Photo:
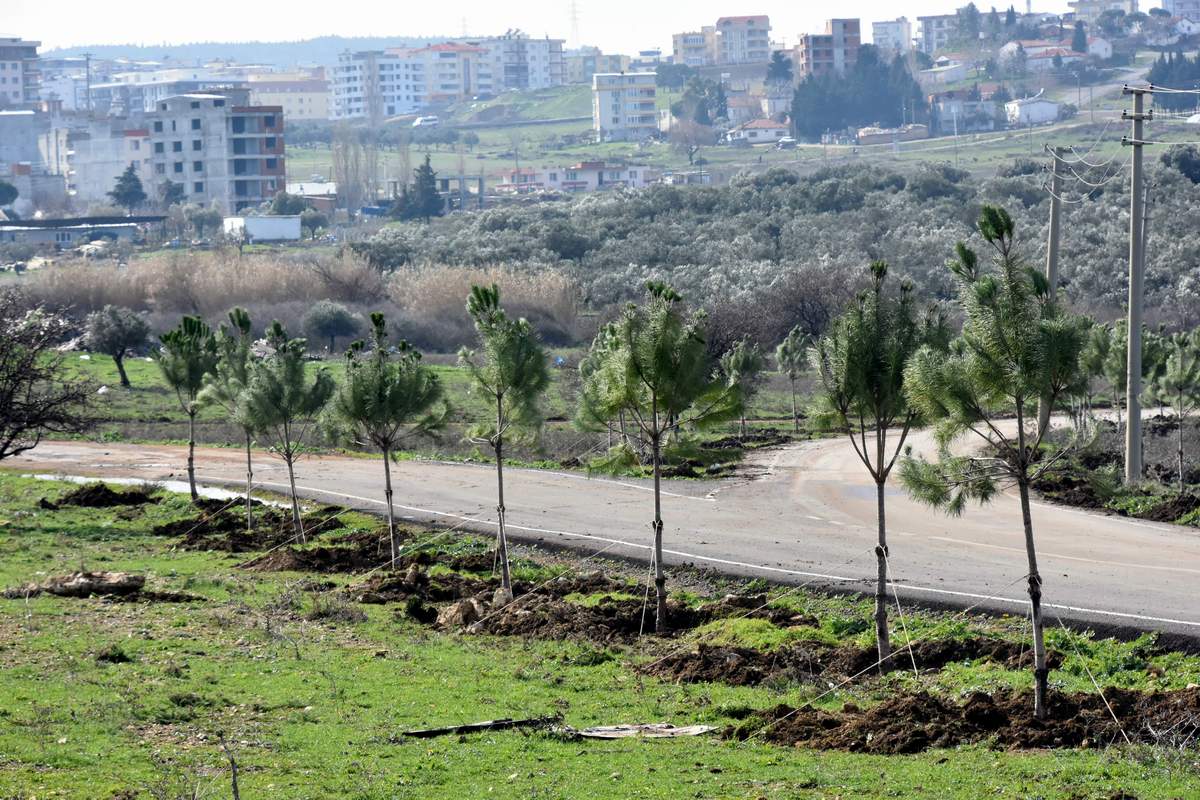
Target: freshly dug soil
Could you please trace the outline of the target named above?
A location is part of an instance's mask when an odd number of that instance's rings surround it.
[[[2,593],[3,597],[20,599],[47,594],[62,597],[78,598],[99,597],[118,602],[196,602],[204,599],[186,593],[150,590],[145,587],[145,575],[123,572],[100,572],[82,571],[49,578],[41,583],[32,583],[7,589]]]
[[[182,549],[239,553],[266,550],[291,540],[295,535],[289,510],[260,505],[254,512],[254,531],[246,532],[244,501],[201,500],[196,504],[201,513],[191,517],[157,526],[151,531],[156,536],[181,537],[179,545]],[[325,506],[302,515],[306,535],[315,536],[344,527],[339,517],[346,509],[334,506]]]
[[[796,643],[770,652],[738,647],[723,647],[700,644],[697,651],[673,654],[648,666],[646,672],[662,679],[678,682],[718,682],[736,686],[758,685],[767,682],[811,682],[820,677],[832,680],[853,677],[866,680],[883,672],[911,670],[914,660],[919,670],[938,670],[949,664],[968,660],[989,659],[1003,664],[1011,670],[1032,666],[1032,653],[1029,646],[992,637],[973,637],[965,640],[929,640],[915,643],[910,652],[899,652],[878,669],[873,666],[878,659],[876,648],[844,645],[838,647],[812,642]],[[1061,666],[1062,655],[1051,651],[1046,657],[1051,668]]]
[[[43,500],[41,504],[43,508],[52,510],[59,507],[68,506],[91,508],[107,508],[123,506],[138,506],[157,502],[152,490],[144,487],[131,488],[119,492],[115,491],[106,484],[98,482],[86,484],[68,493],[56,502]]]
[[[477,632],[495,635],[517,635],[549,640],[586,640],[605,645],[630,642],[637,638],[640,632],[653,633],[655,629],[655,611],[653,603],[646,605],[643,623],[643,601],[604,599],[593,607],[563,601],[555,597],[539,594],[513,603],[486,617],[471,629]],[[673,631],[691,629],[712,619],[708,614],[673,602],[668,602],[668,628]]]
[[[1172,523],[1200,508],[1200,496],[1193,494],[1182,494],[1174,497],[1150,509],[1138,517],[1142,519],[1161,522]]]
[[[1123,741],[1122,728],[1132,741],[1154,743],[1158,732],[1170,730],[1181,742],[1200,733],[1200,689],[1160,693],[1146,693],[1110,688],[1104,693],[1121,726],[1117,725],[1100,695],[1050,693],[1047,720],[1034,720],[1032,692],[973,693],[960,705],[922,692],[897,696],[863,711],[850,704],[836,714],[807,707],[796,709],[783,705],[751,715],[748,721],[725,731],[729,738],[744,739],[760,732],[767,741],[785,745],[878,754],[905,754],[986,741],[1005,749],[1048,748],[1093,748]]]
[[[337,538],[328,544],[309,547],[290,546],[277,549],[243,564],[244,568],[261,572],[292,571],[327,573],[356,572],[377,568],[388,560],[391,550],[386,530],[378,533],[356,533]]]

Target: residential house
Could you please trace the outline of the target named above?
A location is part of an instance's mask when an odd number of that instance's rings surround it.
[[[767,119],[756,119],[737,126],[726,133],[726,139],[732,142],[747,142],[751,144],[775,143],[791,135],[790,126],[786,123],[782,123]]]
[[[1006,117],[1010,126],[1028,126],[1052,123],[1058,119],[1060,107],[1057,103],[1040,96],[1020,99],[1010,101],[1005,104]]]
[[[795,68],[800,79],[833,73],[841,74],[856,64],[861,43],[860,21],[856,19],[832,19],[827,21],[824,34],[802,34],[795,50]]]
[[[984,132],[996,130],[1000,124],[1000,109],[998,104],[991,100],[969,100],[965,91],[956,91],[934,95],[929,98],[930,106],[938,121],[941,134]]]
[[[1107,11],[1113,10],[1131,14],[1139,11],[1139,5],[1138,0],[1069,0],[1067,4],[1074,15],[1074,20],[1083,21],[1090,26],[1096,24],[1101,16]]]
[[[524,168],[508,170],[499,184],[495,187],[497,192],[523,194],[544,191],[589,192],[620,188],[642,188],[657,181],[661,174],[657,169],[640,165],[611,164],[601,161],[597,162],[581,162],[567,167]]]
[[[908,124],[895,128],[881,128],[872,126],[859,129],[856,138],[857,144],[862,145],[895,144],[900,142],[921,140],[929,138],[929,128],[923,124]]]
[[[946,61],[929,69],[920,70],[917,75],[917,81],[922,88],[927,90],[933,87],[956,83],[967,79],[967,67],[964,62],[954,61]]]
[[[651,72],[639,73],[601,73],[593,76],[593,129],[598,141],[639,141],[655,135],[658,129],[656,105],[657,89],[657,76]]]

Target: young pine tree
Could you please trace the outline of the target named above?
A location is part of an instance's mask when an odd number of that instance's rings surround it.
[[[500,289],[494,284],[489,287],[473,286],[467,302],[467,310],[474,323],[478,339],[478,351],[465,349],[460,352],[460,363],[468,370],[473,386],[491,409],[490,420],[476,425],[469,433],[476,442],[489,444],[496,461],[498,501],[498,556],[501,572],[501,593],[511,603],[512,592],[505,526],[505,504],[503,466],[505,442],[514,437],[535,434],[544,422],[540,402],[550,381],[547,355],[534,329],[526,319],[510,319],[500,305]]]
[[[746,415],[750,402],[760,389],[767,358],[759,346],[742,339],[720,358],[720,370],[727,383],[735,387],[741,395],[739,425],[740,435],[743,439],[747,434],[747,426]]]
[[[293,522],[296,538],[302,543],[306,541],[295,484],[294,464],[302,454],[320,413],[335,390],[335,383],[326,369],[319,369],[311,382],[307,379],[306,342],[304,338],[291,338],[284,327],[276,320],[267,331],[267,342],[272,351],[267,357],[253,364],[249,372],[249,383],[239,399],[238,414],[256,431],[264,434],[272,440],[273,450],[284,462],[288,471]]]
[[[346,355],[346,373],[327,409],[328,425],[336,437],[359,445],[376,447],[383,455],[385,490],[392,568],[396,562],[398,546],[394,515],[390,462],[404,439],[414,434],[431,432],[442,425],[448,413],[442,385],[433,371],[421,363],[422,354],[402,339],[389,348],[384,316],[377,312],[370,315],[370,349],[361,341],[353,342]]]
[[[594,344],[580,394],[577,424],[587,430],[611,430],[615,419],[631,419],[629,437],[649,451],[653,473],[654,516],[652,525],[656,596],[656,630],[661,633],[668,629],[666,579],[662,556],[663,524],[661,494],[662,451],[667,437],[685,427],[702,428],[740,417],[742,395],[737,386],[713,376],[705,349],[703,312],[684,313],[681,296],[671,287],[658,283],[649,283],[647,300],[642,306],[628,305],[610,335]],[[624,444],[597,466],[610,468],[636,460],[634,449]]]
[[[187,415],[189,432],[187,470],[192,501],[199,499],[196,485],[194,463],[195,437],[195,419],[200,407],[197,401],[207,375],[215,368],[218,358],[215,338],[209,326],[197,316],[184,316],[178,327],[160,336],[161,346],[155,357],[165,381],[175,393],[181,409]]]
[[[806,369],[809,358],[809,351],[812,341],[810,336],[804,333],[800,326],[795,326],[778,346],[775,353],[778,371],[788,379],[790,388],[794,431],[799,432],[799,414],[797,401],[796,382]]]
[[[235,424],[241,428],[244,436],[246,463],[246,523],[248,532],[253,529],[253,503],[252,499],[253,471],[252,451],[254,428],[250,420],[245,417],[241,399],[249,383],[251,369],[254,362],[251,320],[247,310],[236,306],[228,315],[229,325],[221,325],[216,336],[217,361],[214,369],[209,373],[198,399],[201,405],[214,406],[223,410]]]
[[[1170,404],[1174,412],[1179,426],[1177,444],[1178,488],[1181,493],[1185,490],[1185,463],[1184,432],[1188,418],[1200,404],[1200,328],[1191,334],[1179,333],[1170,338],[1170,354],[1161,373],[1156,377],[1152,389],[1155,395],[1163,401]]]
[[[828,334],[817,343],[816,359],[821,389],[820,402],[827,420],[847,432],[853,448],[876,484],[878,533],[876,546],[877,568],[875,617],[878,655],[881,660],[891,656],[887,593],[889,548],[887,538],[884,489],[909,433],[919,416],[916,408],[904,397],[905,368],[912,355],[923,346],[940,353],[948,337],[940,314],[933,310],[924,315],[916,308],[911,283],[902,282],[898,296],[886,293],[887,264],[879,260],[870,265],[872,284],[846,312],[833,323]]]
[[[961,335],[945,353],[926,346],[913,356],[904,372],[905,395],[924,418],[935,423],[940,452],[936,463],[907,456],[901,463],[901,480],[915,498],[959,515],[969,498],[984,502],[993,497],[1002,481],[1018,488],[1028,569],[1027,576],[1034,642],[1035,717],[1045,718],[1048,677],[1041,605],[1043,585],[1037,561],[1029,488],[1058,458],[1042,458],[1043,431],[1036,428],[1038,398],[1045,398],[1052,407],[1078,384],[1080,355],[1089,322],[1064,314],[1052,300],[1043,274],[1024,265],[1016,254],[1013,220],[1002,208],[984,206],[978,229],[995,254],[996,271],[983,272],[975,252],[959,242],[956,261],[950,264],[959,284],[958,300],[965,318]],[[953,456],[948,448],[960,435],[980,436],[987,450],[979,456]],[[1015,424],[1004,420],[1015,415]]]

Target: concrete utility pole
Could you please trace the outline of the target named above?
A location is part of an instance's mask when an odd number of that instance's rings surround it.
[[[91,59],[93,54],[89,52],[83,54],[85,59],[85,90],[86,94],[85,98],[86,108],[90,118],[91,113],[93,109],[91,91]]]
[[[1122,119],[1132,121],[1131,137],[1123,137],[1122,144],[1132,146],[1131,181],[1131,202],[1127,334],[1127,395],[1126,402],[1127,420],[1125,450],[1125,483],[1130,484],[1141,481],[1143,468],[1141,443],[1142,433],[1140,401],[1142,370],[1142,338],[1144,263],[1144,232],[1143,139],[1144,121],[1153,118],[1153,112],[1144,112],[1145,95],[1152,94],[1152,89],[1125,87],[1122,94],[1134,96],[1134,109],[1132,113],[1122,111]]]
[[[1048,148],[1052,156],[1051,201],[1051,206],[1047,249],[1046,276],[1049,287],[1049,295],[1052,302],[1056,299],[1058,276],[1058,256],[1061,230],[1062,160],[1065,149],[1061,147]],[[1039,436],[1049,429],[1051,410],[1051,404],[1046,397],[1039,401],[1038,426]]]

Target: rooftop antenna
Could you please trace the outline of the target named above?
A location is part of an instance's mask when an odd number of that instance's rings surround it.
[[[461,19],[461,28],[462,36],[465,38],[469,36],[468,27],[467,17],[463,16]]]

